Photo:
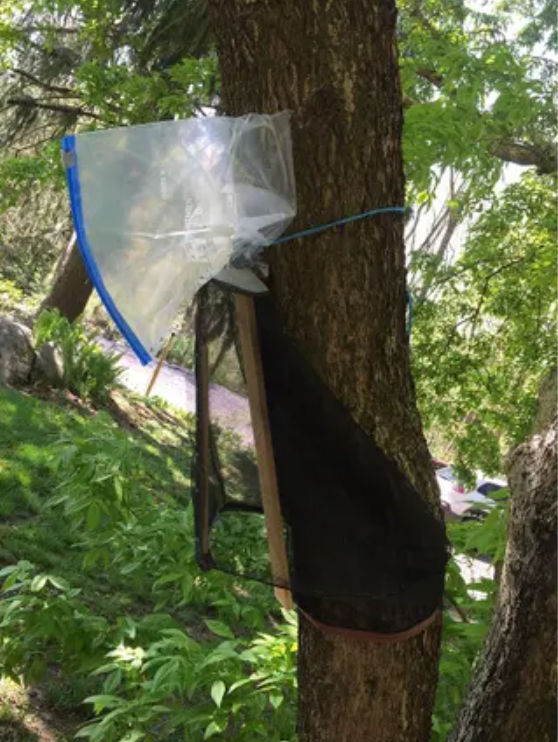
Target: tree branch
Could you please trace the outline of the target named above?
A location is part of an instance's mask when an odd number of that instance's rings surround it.
[[[439,74],[432,70],[424,68],[418,68],[416,71],[418,76],[428,81],[432,84],[439,89],[442,87],[444,81],[442,75]]]
[[[556,172],[557,166],[556,157],[554,148],[551,144],[545,143],[538,146],[509,139],[503,139],[495,142],[489,147],[492,154],[504,161],[513,163],[523,166],[536,166],[539,174],[551,174]]]
[[[8,105],[40,109],[71,115],[76,117],[83,116],[99,120],[101,119],[97,114],[84,110],[86,109],[81,108],[56,104],[48,104],[40,102],[30,96],[24,96],[26,97],[10,98],[6,101]]]
[[[437,250],[434,256],[434,262],[430,271],[428,271],[416,302],[420,304],[428,295],[435,278],[436,273],[444,258],[453,236],[461,220],[461,212],[455,209],[448,208],[447,213],[447,221],[445,230]]]
[[[66,93],[75,94],[75,91],[67,87],[54,85],[44,82],[34,75],[20,68],[12,68],[10,71],[22,77],[35,85],[51,92],[56,92],[65,95]]]

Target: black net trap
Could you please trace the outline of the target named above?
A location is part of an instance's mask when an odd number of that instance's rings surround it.
[[[389,634],[404,631],[430,617],[441,605],[448,552],[445,531],[400,469],[368,438],[284,333],[268,293],[244,294],[237,286],[212,280],[198,295],[196,337],[197,435],[194,496],[198,563],[204,569],[215,568],[291,590],[296,605],[316,620],[334,626]]]

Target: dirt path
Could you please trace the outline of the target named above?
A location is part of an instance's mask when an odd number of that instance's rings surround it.
[[[247,445],[253,445],[253,438],[248,401],[247,398],[216,385],[210,385],[210,405],[211,417],[224,427],[237,433]],[[196,392],[195,379],[193,371],[171,364],[164,363],[152,392],[152,396],[157,396],[176,408],[191,413],[195,413],[195,396]],[[99,338],[95,341],[105,350],[115,352],[122,356],[119,365],[123,368],[122,383],[133,392],[144,395],[156,366],[155,360],[146,366],[142,365],[127,345]]]

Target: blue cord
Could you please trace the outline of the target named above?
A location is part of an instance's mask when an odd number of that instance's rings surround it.
[[[287,235],[278,239],[272,244],[276,245],[318,233],[326,230],[335,227],[384,213],[405,213],[406,207],[383,207],[340,219],[336,221],[316,226],[293,234]],[[410,291],[407,289],[406,294],[408,309],[406,328],[407,334],[410,335],[412,327],[414,306],[412,297]]]
[[[384,213],[405,213],[405,207],[383,207],[340,219],[336,221],[316,226],[293,234],[287,235],[278,239],[272,244],[276,245],[304,237],[324,231],[328,229]]]

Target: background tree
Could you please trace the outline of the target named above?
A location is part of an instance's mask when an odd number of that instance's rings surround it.
[[[514,740],[529,742],[554,742],[557,732],[556,705],[556,601],[557,597],[556,566],[557,547],[556,534],[556,491],[557,473],[556,372],[547,377],[534,434],[514,451],[510,461],[509,476],[513,499],[505,560],[498,600],[490,632],[476,667],[468,697],[450,737],[451,742],[499,742]]]

